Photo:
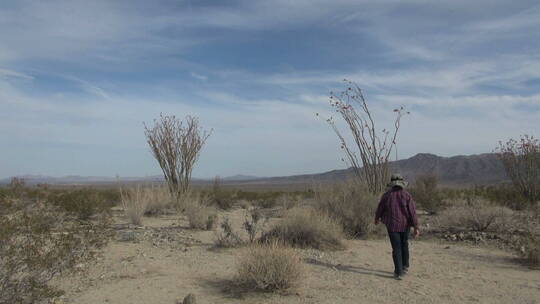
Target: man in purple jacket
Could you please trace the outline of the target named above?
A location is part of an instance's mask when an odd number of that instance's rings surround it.
[[[410,227],[414,227],[414,235],[419,236],[420,232],[417,219],[415,203],[411,195],[404,189],[408,184],[400,174],[393,174],[388,185],[391,188],[382,196],[377,209],[375,217],[375,223],[377,225],[381,221],[386,225],[392,248],[392,256],[395,268],[394,275],[396,279],[401,280],[403,275],[408,272],[409,264],[409,257],[408,240]]]

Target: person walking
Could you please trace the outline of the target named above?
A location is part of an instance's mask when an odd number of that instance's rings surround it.
[[[392,249],[392,255],[394,266],[394,278],[398,280],[402,279],[403,275],[407,274],[410,266],[409,261],[410,258],[408,244],[410,227],[414,227],[414,236],[416,237],[420,235],[415,203],[410,193],[404,189],[408,184],[400,174],[392,174],[390,183],[388,184],[389,190],[382,195],[375,216],[375,225],[382,221],[386,226]]]

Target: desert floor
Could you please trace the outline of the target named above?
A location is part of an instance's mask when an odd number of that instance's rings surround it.
[[[346,240],[347,249],[343,251],[325,252],[314,250],[300,250],[305,264],[305,276],[299,288],[286,294],[271,294],[247,292],[238,289],[231,283],[235,274],[235,266],[243,249],[212,249],[215,232],[190,230],[183,216],[162,216],[144,219],[145,228],[125,230],[138,236],[138,241],[112,241],[104,250],[103,255],[95,264],[79,265],[80,272],[63,277],[56,282],[67,294],[58,302],[83,304],[110,303],[126,304],[179,303],[189,293],[195,294],[199,303],[418,303],[540,303],[540,271],[530,269],[518,263],[512,253],[490,248],[420,238],[411,242],[412,258],[410,274],[402,281],[397,281],[392,278],[393,267],[389,242],[385,239],[375,240]],[[229,217],[238,228],[244,217],[244,210],[238,209],[220,214]],[[118,227],[122,227],[122,219],[118,218]]]

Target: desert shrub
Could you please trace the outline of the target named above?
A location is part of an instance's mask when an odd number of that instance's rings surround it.
[[[238,192],[237,190],[235,197],[240,200],[241,199],[247,200],[249,201],[270,200],[274,199],[283,194],[282,192],[276,191],[267,191],[261,192],[251,191],[247,191],[239,190]]]
[[[440,211],[444,206],[443,202],[443,198],[441,194],[437,188],[438,182],[437,176],[434,174],[425,174],[417,177],[414,186],[408,189],[418,206],[429,213],[434,214]]]
[[[215,210],[211,207],[206,206],[199,204],[192,204],[186,207],[185,213],[188,219],[190,228],[205,230],[213,230],[215,227],[217,216]]]
[[[96,223],[80,221],[54,206],[45,204],[22,201],[12,201],[8,206],[3,204],[4,209],[0,219],[0,303],[45,303],[48,299],[60,295],[61,291],[48,285],[51,280],[60,273],[71,270],[76,264],[91,260],[96,254],[98,249],[105,245],[110,236],[107,228],[108,222],[106,218],[102,218]]]
[[[239,200],[238,202],[239,206],[243,209],[247,209],[251,206],[251,202],[248,201],[243,199],[244,200]]]
[[[16,177],[12,177],[10,181],[9,186],[10,189],[14,194],[19,196],[24,190],[26,183],[24,179],[22,178]]]
[[[245,220],[243,226],[249,237],[250,243],[253,243],[257,237],[258,234],[262,232],[263,228],[269,219],[264,217],[262,213],[259,209],[254,209],[246,212]]]
[[[212,203],[218,208],[223,210],[227,210],[231,209],[234,205],[235,204],[235,200],[229,197],[221,196],[217,196],[212,199]]]
[[[276,198],[276,204],[281,207],[284,211],[286,211],[293,208],[298,206],[300,202],[300,198],[296,195],[288,194],[283,194]]]
[[[521,243],[522,244],[519,249],[519,254],[523,257],[525,262],[532,267],[536,268],[540,268],[540,238],[532,233],[530,233],[522,238]]]
[[[219,208],[223,210],[228,210],[232,208],[235,202],[234,198],[233,200],[234,193],[226,191],[222,188],[221,183],[221,179],[217,176],[216,176],[213,183],[212,188],[210,192],[211,200],[212,204]]]
[[[350,180],[345,182],[324,187],[319,187],[315,193],[315,206],[320,210],[327,214],[341,223],[345,232],[354,237],[366,237],[374,234],[380,231],[373,223],[375,214],[379,200],[378,196],[370,193],[364,186],[353,180]]]
[[[213,245],[217,248],[231,248],[240,246],[244,244],[244,242],[238,234],[239,233],[235,232],[228,218],[225,218],[220,225],[221,230],[216,233],[216,237]]]
[[[502,162],[508,177],[510,178],[516,190],[522,193],[523,196],[526,197],[529,203],[535,203],[540,200],[540,141],[532,136],[527,135],[523,135],[519,140],[511,139],[504,143],[500,141],[497,155]]]
[[[165,186],[151,186],[148,190],[148,194],[149,196],[146,208],[144,214],[147,216],[152,216],[156,215],[165,214],[174,204],[174,198]]]
[[[144,188],[140,186],[135,187],[126,189],[127,190],[120,189],[121,196],[121,200],[125,215],[129,220],[133,224],[138,225],[142,225],[142,218],[146,211],[149,204],[150,199],[150,195],[149,190]]]
[[[304,272],[302,263],[298,254],[294,249],[285,247],[276,242],[272,242],[261,244],[254,244],[248,247],[245,252],[241,255],[238,267],[237,277],[236,279],[239,284],[247,288],[260,291],[269,292],[282,291],[297,287]]]
[[[504,228],[508,223],[512,215],[512,211],[505,207],[498,206],[482,198],[475,198],[473,199],[452,201],[450,207],[440,213],[437,224],[443,228],[454,229],[469,229],[475,231],[479,231],[496,230]]]
[[[278,206],[278,202],[277,197],[268,197],[270,198],[265,198],[255,201],[255,205],[261,208],[264,208],[269,209],[274,208]]]
[[[74,190],[70,190],[58,191],[51,195],[48,199],[52,201],[52,203],[58,206],[66,212],[76,215],[79,219],[86,220],[94,215],[105,212],[109,212],[111,207],[113,207],[115,203],[107,200],[102,194],[101,192],[94,189],[78,189]]]
[[[138,184],[137,186],[124,189],[120,187],[119,192],[122,206],[124,210],[125,214],[132,224],[138,225],[142,224],[142,219],[144,215],[150,216],[162,214],[172,207],[174,203],[173,197],[170,193],[167,188],[160,186],[150,186],[144,187]]]
[[[274,240],[278,240],[284,243],[303,248],[313,248],[323,250],[335,250],[345,248],[342,242],[343,236],[343,230],[341,226],[338,222],[319,211],[311,209],[301,209],[297,208],[290,211],[285,218],[275,225],[267,232],[262,235],[261,241],[266,242]]]
[[[462,197],[468,198],[478,196],[482,197],[486,199],[499,205],[508,207],[515,210],[522,210],[529,206],[528,200],[521,191],[517,189],[512,185],[504,184],[493,186],[476,186],[470,189],[462,190]]]

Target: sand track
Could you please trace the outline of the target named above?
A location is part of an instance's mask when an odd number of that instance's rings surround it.
[[[173,304],[189,293],[195,293],[200,303],[409,303],[540,303],[540,271],[529,269],[517,263],[512,253],[493,249],[433,241],[414,240],[411,245],[412,254],[411,273],[402,281],[392,280],[392,264],[388,240],[347,240],[348,250],[333,252],[322,252],[311,250],[302,250],[306,267],[306,275],[301,287],[290,295],[246,293],[231,288],[229,283],[234,274],[235,264],[240,249],[208,250],[214,233],[185,231],[201,243],[183,250],[156,247],[148,242],[135,243],[114,241],[105,249],[103,259],[91,267],[85,275],[77,275],[64,278],[58,282],[67,292],[65,303],[93,304],[100,303],[137,304]],[[152,219],[151,225],[170,225],[171,219]]]

